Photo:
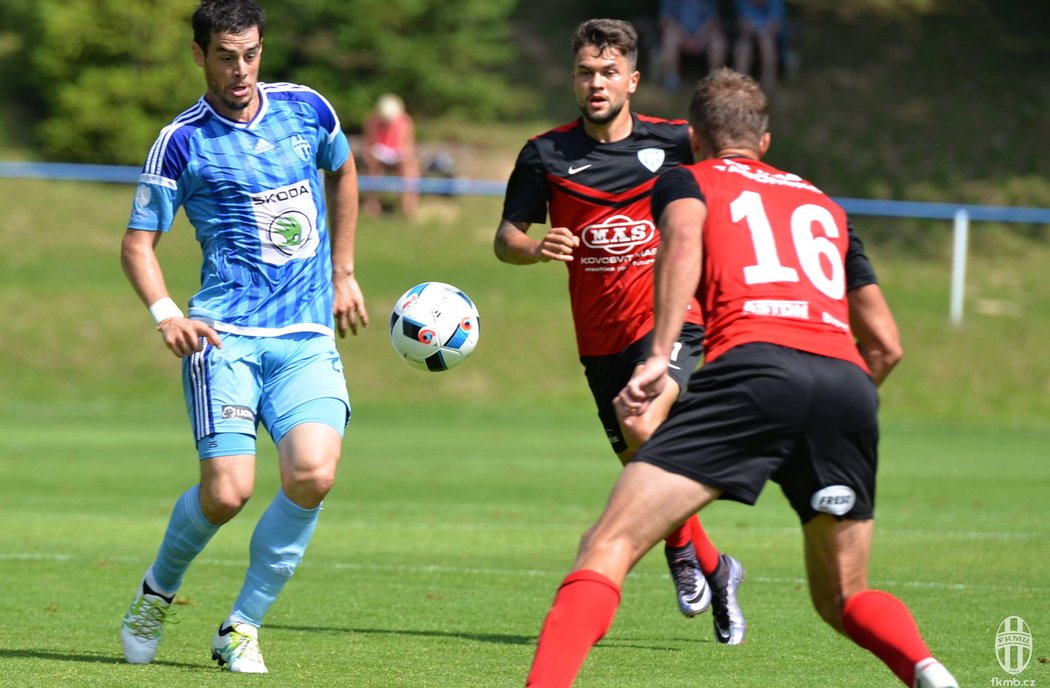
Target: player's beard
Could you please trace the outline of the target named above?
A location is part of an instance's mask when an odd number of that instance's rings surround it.
[[[604,125],[614,120],[618,116],[625,106],[626,102],[621,103],[611,107],[605,115],[597,116],[590,113],[587,108],[586,104],[580,105],[579,108],[584,118],[592,124],[600,125]]]
[[[224,91],[217,92],[217,97],[222,103],[224,107],[233,112],[239,112],[244,110],[251,106],[255,97],[255,90],[254,87],[249,90],[248,96],[243,100],[233,100],[225,95]]]
[[[252,102],[251,98],[244,101],[232,101],[228,99],[220,97],[222,104],[229,110],[235,112],[239,112],[244,110],[250,106]]]

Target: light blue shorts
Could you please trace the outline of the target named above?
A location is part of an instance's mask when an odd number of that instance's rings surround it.
[[[313,333],[298,333],[275,337],[256,337],[222,333],[222,348],[206,344],[204,350],[183,359],[183,385],[187,407],[200,459],[254,453],[257,428],[260,421],[277,444],[292,427],[308,421],[328,424],[342,434],[350,417],[350,403],[341,361],[332,337]]]

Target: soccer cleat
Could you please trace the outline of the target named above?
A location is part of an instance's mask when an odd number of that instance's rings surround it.
[[[721,554],[719,568],[708,582],[712,588],[711,599],[715,640],[722,644],[737,645],[744,643],[747,625],[737,599],[737,590],[744,580],[746,572],[739,562],[727,554]]]
[[[711,593],[696,556],[695,550],[692,543],[688,543],[684,546],[676,548],[665,546],[665,553],[672,578],[675,584],[678,605],[682,614],[688,617],[693,617],[705,611],[709,607],[711,599]]]
[[[120,633],[125,655],[126,661],[133,664],[145,664],[151,662],[154,658],[160,642],[164,623],[175,623],[174,611],[171,607],[174,596],[167,598],[148,587],[145,576],[140,587],[132,601],[123,619]]]
[[[959,688],[958,683],[943,665],[935,659],[931,657],[916,663],[915,671],[914,688]]]
[[[237,623],[230,625],[224,622],[219,628],[212,640],[212,659],[218,662],[219,666],[231,672],[242,673],[268,673],[258,644],[258,628],[246,623]]]

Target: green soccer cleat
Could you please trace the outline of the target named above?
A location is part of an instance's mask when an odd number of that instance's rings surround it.
[[[222,623],[212,640],[212,659],[218,662],[220,666],[230,672],[243,673],[268,673],[258,644],[258,628],[246,623],[237,623],[230,625]]]
[[[126,661],[133,664],[146,664],[153,660],[158,648],[165,623],[175,623],[174,612],[171,606],[174,597],[165,597],[148,587],[145,576],[123,619],[120,633]]]

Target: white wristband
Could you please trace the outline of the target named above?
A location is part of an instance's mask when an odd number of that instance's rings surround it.
[[[184,317],[184,313],[170,297],[165,297],[158,300],[148,307],[154,322],[158,325],[165,320],[176,317]]]

